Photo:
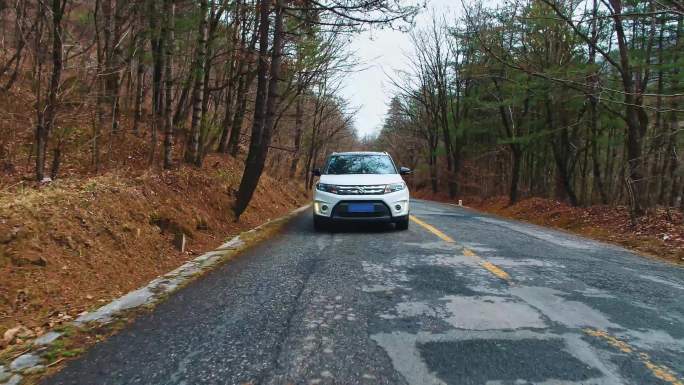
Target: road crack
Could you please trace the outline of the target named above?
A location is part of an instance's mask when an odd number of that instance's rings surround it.
[[[297,268],[301,273],[295,293],[289,302],[289,307],[283,323],[282,328],[274,345],[270,363],[258,377],[254,383],[275,383],[279,383],[279,376],[286,376],[287,362],[290,361],[283,358],[284,348],[293,328],[293,322],[297,313],[300,312],[300,300],[321,260],[320,258],[316,257],[302,261]]]

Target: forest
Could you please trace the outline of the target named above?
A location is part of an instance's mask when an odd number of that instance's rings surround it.
[[[333,148],[354,146],[353,109],[339,95],[341,78],[355,67],[354,59],[346,47],[350,35],[372,25],[390,28],[404,28],[411,22],[417,7],[386,0],[350,0],[321,2],[314,0],[135,0],[0,0],[0,94],[2,110],[0,125],[0,164],[3,176],[0,187],[47,184],[65,176],[94,175],[140,169],[172,170],[184,165],[201,167],[207,154],[220,153],[239,158],[245,163],[233,210],[238,218],[247,207],[265,167],[284,179],[298,177],[310,186],[314,161]]]
[[[634,219],[657,207],[684,207],[684,175],[678,155],[682,112],[682,20],[684,8],[680,0],[518,0],[503,2],[461,1],[449,15],[432,12],[430,24],[413,26],[417,12],[430,12],[429,3],[382,0],[162,0],[14,0],[0,1],[0,107],[0,186],[41,185],[69,175],[98,175],[112,171],[176,169],[184,165],[201,167],[208,153],[226,154],[245,163],[233,209],[237,217],[247,208],[264,169],[286,179],[300,179],[306,188],[313,186],[312,170],[332,150],[368,148],[390,151],[401,163],[417,170],[410,182],[416,189],[446,194],[450,197],[507,195],[510,204],[531,196],[559,199],[573,206],[627,205]],[[371,28],[394,28],[409,33],[413,48],[406,58],[410,68],[389,74],[394,92],[383,127],[377,137],[358,139],[354,129],[355,107],[339,95],[344,76],[361,67],[347,45],[356,33]]]
[[[682,27],[684,4],[678,1],[569,0],[515,0],[502,3],[465,2],[461,16],[433,14],[431,24],[411,31],[412,53],[406,58],[410,68],[391,75],[395,91],[380,136],[370,144],[378,148],[390,148],[403,163],[416,169],[416,187],[453,197],[506,195],[510,204],[531,196],[555,199],[573,206],[628,205],[632,219],[640,217],[656,207],[683,208],[684,175],[680,153],[682,144],[682,66],[684,62]]]

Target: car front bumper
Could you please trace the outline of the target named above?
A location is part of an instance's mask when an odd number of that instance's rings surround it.
[[[315,190],[313,203],[314,211],[314,215],[326,220],[345,222],[397,222],[403,220],[409,215],[410,209],[409,189],[405,189],[393,193],[377,195],[341,195]],[[346,205],[354,202],[365,202],[375,204],[376,211],[372,213],[362,214],[352,213],[346,212]]]

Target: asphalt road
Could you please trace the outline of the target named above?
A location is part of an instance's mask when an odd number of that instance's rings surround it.
[[[251,249],[182,290],[106,342],[98,344],[44,384],[529,384],[684,384],[684,270],[607,245],[559,232],[437,203],[414,202],[410,231],[398,232],[388,228],[353,226],[331,233],[314,233],[309,211],[295,218],[282,234]]]

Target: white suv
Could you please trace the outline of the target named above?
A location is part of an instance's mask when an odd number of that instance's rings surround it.
[[[405,167],[397,168],[388,153],[381,152],[346,152],[342,153],[333,153],[328,157],[324,168],[314,170],[314,175],[321,177],[315,187],[313,200],[315,229],[320,230],[330,223],[337,222],[374,222],[395,223],[398,230],[407,230],[409,223],[409,190],[401,175],[411,174],[411,170]]]

